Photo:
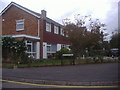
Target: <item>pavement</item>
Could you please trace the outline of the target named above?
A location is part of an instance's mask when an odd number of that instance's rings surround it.
[[[7,69],[3,68],[2,71],[2,79],[5,80],[10,80],[18,82],[23,82],[39,84],[54,85],[63,85],[72,86],[70,85],[77,86],[111,86],[118,85],[120,82],[118,79],[119,74],[118,71],[118,67],[120,64],[118,63],[105,63],[103,64],[87,64],[83,65],[67,66],[62,66],[44,67],[37,67],[25,68]]]

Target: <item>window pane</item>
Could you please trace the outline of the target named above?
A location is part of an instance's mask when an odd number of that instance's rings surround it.
[[[27,45],[27,52],[31,52],[31,45]]]
[[[62,35],[64,36],[64,32],[62,28],[60,29],[61,31],[60,30],[61,34]]]
[[[50,46],[47,46],[47,51],[51,51],[50,48]]]
[[[46,31],[51,32],[51,24],[50,23],[46,23]]]
[[[15,22],[19,23],[23,23],[25,21],[23,20],[18,20]]]
[[[24,24],[17,24],[17,28],[16,26],[17,30],[21,29],[22,31],[24,28]]]
[[[16,20],[16,29],[17,31],[22,30],[24,30],[24,20]]]
[[[54,32],[55,34],[59,34],[59,28],[56,26],[54,26]]]
[[[26,41],[27,51],[28,54],[33,56],[33,58],[36,58],[36,42],[28,41]]]

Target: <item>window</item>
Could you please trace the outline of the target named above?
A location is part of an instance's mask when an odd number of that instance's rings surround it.
[[[58,26],[54,26],[54,32],[55,34],[59,34],[59,30]]]
[[[66,48],[66,45],[61,45],[61,48]]]
[[[30,56],[33,56],[35,59],[36,55],[36,43],[31,41],[26,41],[27,50],[27,54]]]
[[[49,51],[50,53],[51,49],[51,44],[47,44],[47,51]]]
[[[63,28],[60,29],[61,35],[65,36],[64,35]]]
[[[51,44],[47,43],[47,51],[50,53],[56,53],[57,49],[57,44]]]
[[[16,31],[19,31],[24,30],[24,19],[20,20],[16,20]]]
[[[47,32],[51,32],[51,24],[50,23],[46,23],[46,30]]]
[[[50,48],[50,46],[47,46],[47,51],[51,51]]]
[[[47,53],[47,57],[50,58],[48,57],[52,55],[53,56],[55,56],[55,54],[57,50],[57,44],[53,44],[47,43],[47,51],[46,49]]]

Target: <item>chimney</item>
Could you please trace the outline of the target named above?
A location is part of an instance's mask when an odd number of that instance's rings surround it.
[[[41,10],[41,15],[44,17],[46,17],[46,11],[45,10]]]

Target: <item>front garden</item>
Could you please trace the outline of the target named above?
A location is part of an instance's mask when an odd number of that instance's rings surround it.
[[[59,51],[57,51],[55,56],[49,56],[49,58],[47,59],[42,59],[36,60],[35,58],[31,57],[30,57],[25,53],[27,49],[27,47],[25,45],[24,40],[17,40],[13,38],[8,37],[4,37],[2,40],[2,67],[5,68],[18,68],[33,67],[50,66],[60,66],[73,65],[88,64],[105,63],[111,63],[120,62],[120,60],[117,59],[119,58],[111,57],[106,57],[102,54],[100,52],[102,51],[86,52],[88,53],[84,52],[83,55],[84,53],[84,58],[83,56],[79,57],[81,56],[75,56],[72,51],[68,50],[67,48],[63,48]],[[68,56],[63,56],[63,54],[68,54]],[[69,54],[73,54],[73,56],[69,56]]]
[[[2,67],[5,68],[21,68],[32,67],[36,67],[51,66],[60,66],[75,65],[89,64],[93,64],[106,63],[115,63],[120,61],[117,59],[111,59],[113,58],[109,59],[102,59],[104,60],[97,59],[93,60],[95,59],[89,59],[85,58],[87,59],[75,59],[74,62],[76,63],[73,63],[73,59],[61,59],[63,60],[57,59],[47,59],[41,60],[31,61],[27,63],[19,63],[19,62],[15,64],[11,62],[4,62],[3,60]]]

